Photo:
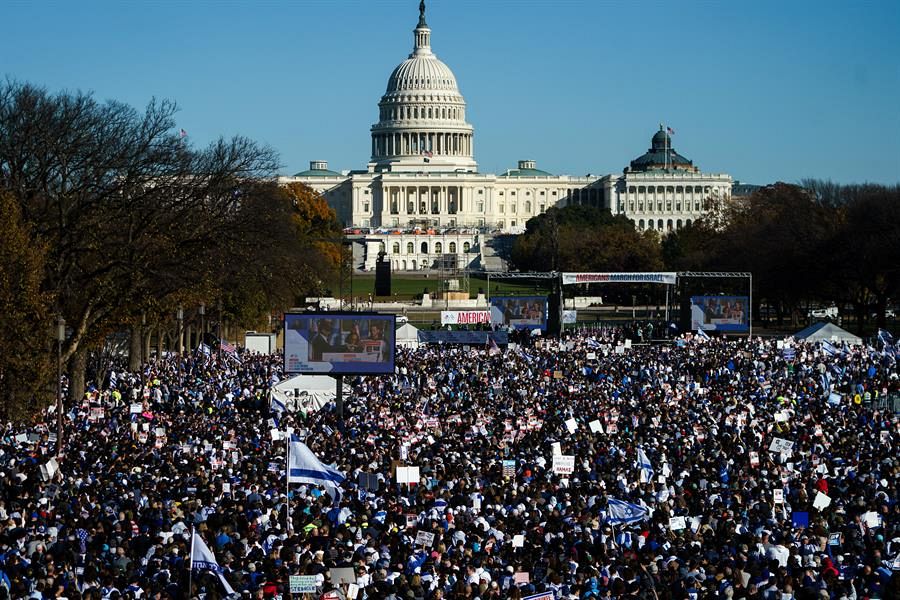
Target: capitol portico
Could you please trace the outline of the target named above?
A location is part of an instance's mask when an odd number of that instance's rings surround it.
[[[474,155],[474,127],[466,121],[466,103],[451,69],[434,54],[423,1],[413,36],[413,52],[390,73],[386,89],[378,105],[378,121],[371,128],[371,155],[366,170],[330,171],[326,160],[311,161],[309,169],[281,181],[300,181],[323,195],[346,227],[359,228],[366,236],[365,268],[373,268],[377,252],[383,249],[395,270],[429,269],[450,253],[459,256],[459,266],[487,268],[482,262],[485,236],[491,232],[520,233],[530,219],[555,205],[588,204],[630,217],[639,229],[654,229],[664,233],[678,228],[701,216],[709,198],[729,198],[732,180],[729,175],[704,173],[672,148],[670,135],[662,128],[652,137],[650,150],[618,175],[559,176],[539,169],[534,160],[519,160],[517,166],[499,174],[480,173]]]

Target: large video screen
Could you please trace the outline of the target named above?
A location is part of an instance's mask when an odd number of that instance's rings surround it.
[[[546,330],[547,320],[547,299],[543,296],[523,296],[519,297],[491,297],[491,322],[495,325],[507,326],[517,329],[537,329]]]
[[[394,372],[395,348],[395,316],[372,313],[349,313],[309,312],[285,314],[284,341],[285,373],[296,373],[338,375],[389,374]]]
[[[744,332],[749,331],[749,300],[747,296],[697,296],[691,298],[691,330],[734,332]]]

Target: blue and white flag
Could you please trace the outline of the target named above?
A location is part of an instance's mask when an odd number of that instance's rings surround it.
[[[288,411],[284,403],[277,398],[276,398],[274,394],[270,394],[270,412],[274,415],[276,419],[280,420],[283,415]]]
[[[877,338],[885,345],[893,345],[894,341],[892,334],[888,330],[878,328]]]
[[[208,570],[215,572],[218,576],[228,594],[234,594],[235,592],[223,575],[224,570],[218,563],[214,555],[201,537],[194,532],[192,538],[191,559],[191,569]]]
[[[649,511],[645,508],[638,505],[612,498],[608,498],[608,504],[606,521],[611,524],[629,524],[639,522],[649,517]]]
[[[821,346],[824,353],[830,356],[835,356],[838,352],[834,345],[827,341],[823,340],[821,343]]]
[[[698,328],[696,335],[697,338],[701,340],[707,341],[711,339],[709,335],[702,328]]]
[[[640,469],[641,473],[640,479],[641,483],[648,483],[652,481],[652,478],[655,472],[649,459],[642,448],[638,448],[637,455],[636,466]]]
[[[341,496],[340,485],[345,479],[345,475],[334,468],[323,464],[302,441],[289,441],[287,483],[303,483],[321,486],[331,495],[335,503],[339,503]]]
[[[200,343],[199,348],[200,352],[204,355],[208,357],[210,357],[212,353],[210,346],[204,343]]]

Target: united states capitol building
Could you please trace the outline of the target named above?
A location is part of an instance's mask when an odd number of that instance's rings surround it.
[[[607,208],[614,214],[623,214],[634,221],[636,228],[657,230],[663,235],[690,223],[702,214],[708,199],[726,200],[731,196],[732,178],[726,174],[705,173],[671,147],[671,137],[663,126],[653,134],[648,152],[630,162],[621,174],[575,176],[551,174],[538,168],[534,160],[519,160],[517,166],[499,174],[480,173],[476,162],[474,128],[466,119],[466,104],[452,70],[433,53],[423,1],[420,5],[411,54],[393,70],[378,106],[378,122],[371,126],[370,159],[365,170],[331,171],[326,160],[312,160],[308,170],[280,179],[284,182],[300,181],[323,195],[345,226],[358,231],[365,246],[362,268],[372,269],[381,251],[394,269],[407,271],[428,269],[456,254],[459,268],[499,268],[489,257],[488,242],[496,234],[522,233],[528,220],[553,206],[586,205]]]

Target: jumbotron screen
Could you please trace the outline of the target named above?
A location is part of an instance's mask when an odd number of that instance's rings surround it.
[[[389,374],[394,372],[395,348],[395,316],[372,313],[352,313],[310,312],[285,314],[284,325],[284,356],[286,373],[337,375]]]

